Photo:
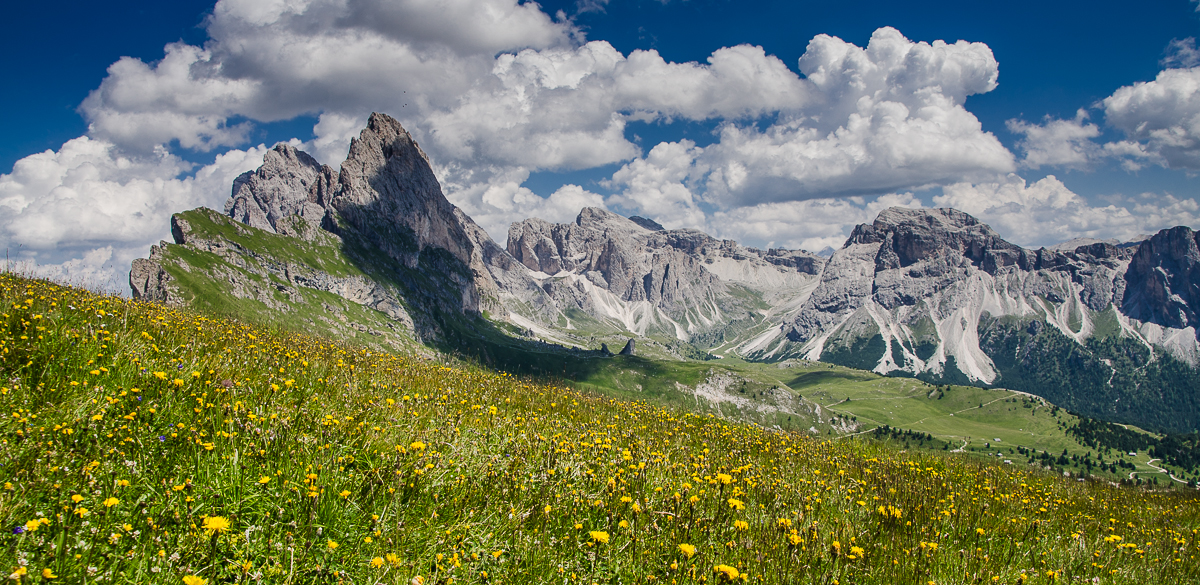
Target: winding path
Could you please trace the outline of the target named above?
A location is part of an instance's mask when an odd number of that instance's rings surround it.
[[[1160,461],[1160,458],[1153,458],[1146,462],[1146,465],[1160,473],[1165,474],[1171,479],[1176,482],[1185,484],[1189,481],[1177,478],[1167,470],[1161,467],[1154,465],[1154,461]],[[1147,473],[1143,472],[1134,471],[1129,473],[1129,479],[1133,480],[1138,473]]]

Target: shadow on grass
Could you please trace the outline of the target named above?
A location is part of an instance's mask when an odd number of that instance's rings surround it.
[[[830,371],[816,371],[808,372],[799,375],[787,382],[788,386],[796,390],[841,381],[860,381],[870,379],[871,376],[856,372],[850,372],[842,370],[834,370]]]

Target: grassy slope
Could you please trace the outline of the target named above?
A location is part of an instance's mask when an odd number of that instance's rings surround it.
[[[368,276],[343,254],[339,240],[318,230],[313,242],[279,235],[240,224],[212,210],[201,208],[178,214],[192,227],[192,236],[211,241],[222,241],[245,250],[255,250],[255,256],[243,255],[239,258],[249,266],[243,267],[217,254],[188,246],[169,244],[163,250],[163,267],[175,280],[175,284],[186,295],[189,306],[216,314],[231,316],[256,323],[352,340],[363,345],[412,352],[421,350],[410,333],[383,313],[327,292],[301,286],[294,288],[299,298],[292,298],[271,286],[278,285],[293,288],[280,279],[265,275],[264,263],[301,265],[322,271],[336,277]],[[235,295],[228,277],[236,274],[244,281],[258,284],[269,293],[272,306],[257,298],[242,298]],[[323,307],[336,309],[332,313]]]
[[[829,441],[531,382],[474,369],[458,369],[296,335],[283,335],[241,323],[2,275],[1,407],[11,414],[0,425],[0,523],[0,562],[26,581],[42,581],[47,573],[64,582],[177,583],[190,574],[212,582],[380,583],[719,582],[736,572],[750,582],[940,583],[1081,580],[1109,583],[1193,582],[1200,578],[1200,509],[1194,494],[1123,489],[982,463],[967,456],[896,452],[867,442]]]
[[[1006,450],[1017,446],[1054,453],[1099,456],[1067,435],[1063,428],[1075,418],[1061,412],[1057,419],[1038,415],[1048,410],[1005,402],[1021,396],[1007,391],[957,386],[940,400],[929,398],[932,386],[916,380],[886,377],[834,365],[790,361],[786,368],[732,358],[706,361],[681,360],[694,348],[670,338],[640,339],[636,357],[603,358],[554,346],[540,347],[512,336],[503,322],[472,324],[468,319],[444,323],[449,333],[438,349],[501,370],[562,379],[581,387],[624,399],[645,399],[660,405],[712,412],[787,430],[815,430],[820,434],[834,436],[863,433],[881,425],[929,433],[941,441],[931,446],[939,448],[946,443],[976,453],[996,453],[995,437]],[[278,292],[273,300],[286,309],[272,308],[257,300],[232,297],[227,280],[212,277],[212,270],[236,271],[249,281],[260,277],[212,253],[172,244],[166,248],[167,269],[191,297],[194,308],[266,324],[340,338],[371,347],[421,351],[420,347],[384,314],[329,293],[296,286],[302,299],[299,303]],[[257,259],[246,258],[262,272],[260,262],[311,266],[336,276],[365,276],[336,239],[318,230],[312,241],[277,235],[240,224],[212,210],[200,209],[181,214],[196,237],[228,243],[256,253]],[[579,347],[597,349],[603,341],[616,353],[628,338],[579,313],[571,318],[575,330],[561,334]],[[736,399],[745,398],[750,404],[716,403],[695,397],[693,389],[714,374],[723,372],[746,381]],[[1144,477],[1171,483],[1167,475],[1146,464],[1149,458],[1140,453],[1137,471]],[[779,399],[772,390],[783,388],[802,398],[804,409]],[[858,424],[848,427],[830,422],[829,414],[854,418]],[[1115,474],[1092,470],[1093,474],[1111,479],[1128,476],[1126,471]],[[826,413],[808,412],[819,405]],[[1119,454],[1106,453],[1106,459],[1119,458]],[[337,308],[336,316],[323,307]]]

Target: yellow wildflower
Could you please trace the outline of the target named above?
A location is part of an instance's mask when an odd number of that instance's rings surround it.
[[[739,571],[735,568],[728,565],[721,564],[715,566],[713,571],[717,576],[718,581],[733,581],[739,577]]]
[[[214,533],[223,533],[229,530],[230,526],[230,522],[225,518],[221,516],[211,516],[205,518],[203,522],[203,528],[211,534]]]

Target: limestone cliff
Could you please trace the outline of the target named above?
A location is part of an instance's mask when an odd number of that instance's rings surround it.
[[[602,209],[584,208],[572,224],[554,224],[535,218],[511,224],[507,247],[510,255],[530,270],[558,305],[573,306],[591,315],[620,322],[629,331],[642,335],[657,332],[685,340],[728,326],[731,321],[743,321],[772,306],[763,300],[760,305],[746,300],[747,289],[759,297],[783,290],[801,290],[816,275],[821,260],[804,252],[776,250],[766,252],[742,247],[731,241],[721,241],[694,230],[667,230],[645,218],[625,218]]]

